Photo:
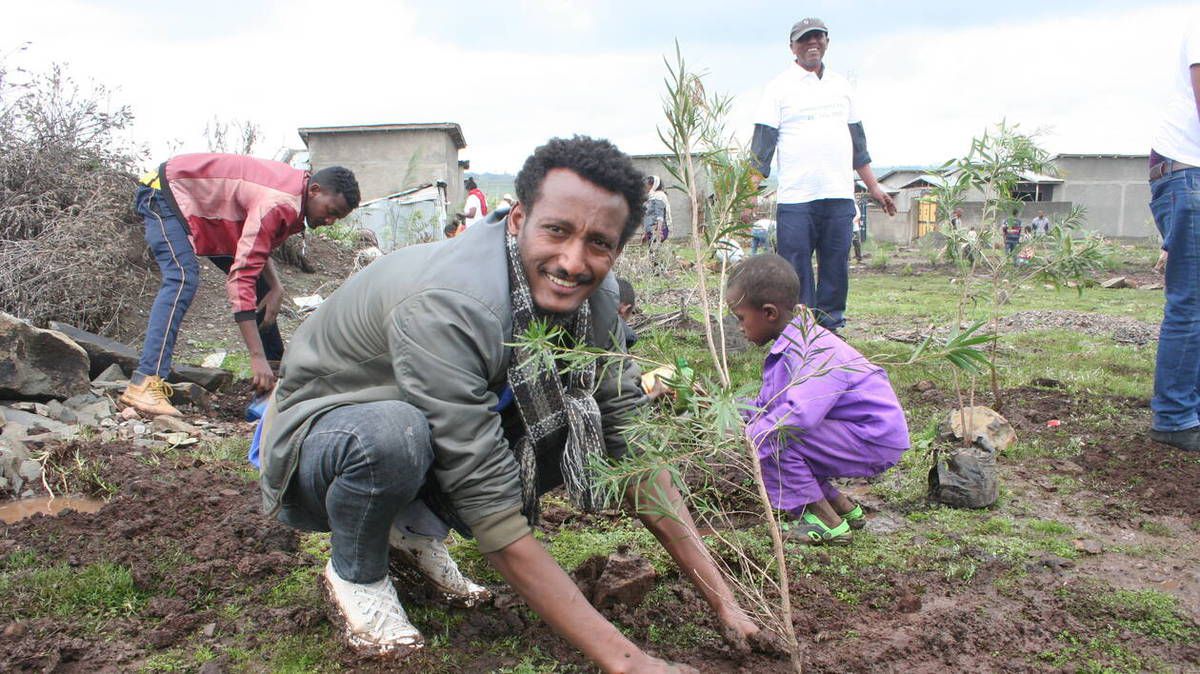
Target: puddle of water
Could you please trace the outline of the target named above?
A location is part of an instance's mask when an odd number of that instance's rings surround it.
[[[41,497],[15,500],[0,504],[0,522],[10,524],[39,513],[50,515],[56,515],[68,509],[80,512],[92,513],[98,511],[104,503],[102,500],[83,497],[63,496],[59,497]]]

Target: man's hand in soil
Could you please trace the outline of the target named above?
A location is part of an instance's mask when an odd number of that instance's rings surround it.
[[[892,216],[896,215],[896,207],[892,198],[877,185],[870,192],[870,196],[877,202],[887,215]]]
[[[256,358],[252,358],[250,363],[252,374],[252,381],[254,389],[261,394],[269,393],[274,388],[276,381],[276,377],[265,357],[260,357]]]
[[[656,658],[650,658],[645,666],[634,669],[629,669],[628,672],[639,674],[700,674],[698,670],[686,664],[670,662]]]
[[[269,393],[275,385],[276,377],[266,358],[260,335],[255,321],[252,317],[246,320],[237,321],[237,325],[249,352],[253,386],[258,393],[263,394]]]

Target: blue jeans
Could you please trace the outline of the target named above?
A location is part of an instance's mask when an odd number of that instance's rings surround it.
[[[358,583],[374,583],[387,575],[389,529],[394,525],[409,533],[444,539],[450,530],[418,497],[434,459],[428,423],[422,413],[411,405],[398,401],[384,401],[338,407],[324,414],[313,423],[301,446],[298,468],[285,497],[288,514],[283,521],[303,528],[331,531],[331,555],[334,569],[342,579]]]
[[[760,248],[769,252],[770,247],[769,242],[769,232],[765,230],[751,229],[751,255],[757,255]]]
[[[800,279],[801,303],[811,308],[822,326],[828,329],[843,327],[849,279],[849,253],[851,245],[851,228],[856,209],[852,199],[822,199],[804,203],[779,204],[777,211],[777,239],[778,253],[791,262]],[[814,250],[817,254],[818,276],[814,281],[812,258]]]
[[[1198,414],[1200,407],[1200,168],[1189,168],[1174,172],[1152,182],[1150,207],[1168,255],[1165,273],[1165,306],[1158,347],[1152,404],[1153,415],[1152,429],[1162,431],[1186,430],[1200,425]]]
[[[199,264],[183,224],[160,191],[143,185],[138,188],[135,198],[135,211],[144,218],[146,240],[160,268],[162,276],[162,284],[151,308],[147,330],[137,372],[143,375],[157,375],[165,379],[171,371],[173,350],[181,322],[195,295],[199,282]]]

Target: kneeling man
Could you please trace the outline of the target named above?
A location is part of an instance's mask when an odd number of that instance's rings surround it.
[[[468,606],[485,598],[487,591],[463,578],[442,543],[449,526],[474,536],[484,557],[551,627],[606,671],[678,671],[644,653],[599,614],[533,535],[540,493],[564,483],[573,502],[585,504],[593,497],[584,469],[593,451],[618,459],[628,451],[620,429],[626,417],[647,401],[639,388],[637,366],[630,360],[563,375],[545,367],[545,361],[510,345],[535,321],[546,320],[563,328],[574,340],[613,351],[625,351],[611,336],[619,333],[617,284],[610,272],[626,241],[640,226],[643,197],[642,178],[629,159],[608,141],[577,137],[550,141],[528,158],[516,181],[518,201],[505,220],[478,224],[455,239],[404,249],[383,257],[342,285],[294,334],[263,428],[262,490],[265,508],[293,526],[332,532],[332,556],[321,578],[350,644],[360,651],[401,657],[423,646],[421,634],[409,623],[388,575],[389,559],[407,558],[446,596]],[[639,515],[718,614],[728,639],[740,645],[766,636],[742,611],[697,534],[686,507],[679,505],[677,518]],[[681,497],[664,475],[655,480],[678,505]]]

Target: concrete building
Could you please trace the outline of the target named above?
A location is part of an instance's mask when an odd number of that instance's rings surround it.
[[[1055,194],[1055,200],[1081,205],[1086,208],[1087,228],[1111,237],[1144,238],[1158,236],[1149,207],[1150,193],[1148,178],[1148,155],[1086,154],[1058,154],[1052,161],[1063,181],[1061,188]]]
[[[1156,237],[1157,233],[1148,206],[1150,195],[1147,179],[1148,155],[1078,154],[1059,154],[1051,159],[1051,175],[1029,173],[1023,175],[1014,192],[1020,202],[1017,216],[1027,223],[1043,210],[1051,220],[1066,215],[1076,205],[1086,210],[1086,228],[1109,237],[1132,238]],[[872,202],[868,212],[869,233],[879,240],[906,244],[933,228],[936,207],[928,200],[929,193],[940,181],[933,166],[924,171],[907,167],[882,172],[878,181],[897,203],[897,216],[888,219]],[[982,194],[976,191],[968,193],[962,206],[964,226],[982,228]],[[866,193],[860,182],[857,191]]]
[[[675,160],[673,154],[662,153],[654,154],[631,155],[634,166],[645,175],[658,175],[668,196],[671,207],[672,225],[670,235],[672,239],[689,236],[691,232],[691,207],[689,198],[681,183],[675,179],[667,168],[666,162]],[[701,201],[711,192],[711,186],[706,173],[701,172],[699,183]],[[701,206],[701,222],[703,222],[703,206]]]
[[[463,167],[459,164],[458,152],[467,146],[462,131],[458,123],[406,123],[302,128],[298,131],[310,154],[311,169],[315,171],[331,165],[345,166],[356,173],[364,202],[397,193],[425,184],[445,182],[448,190],[447,198],[451,208],[463,201]]]

